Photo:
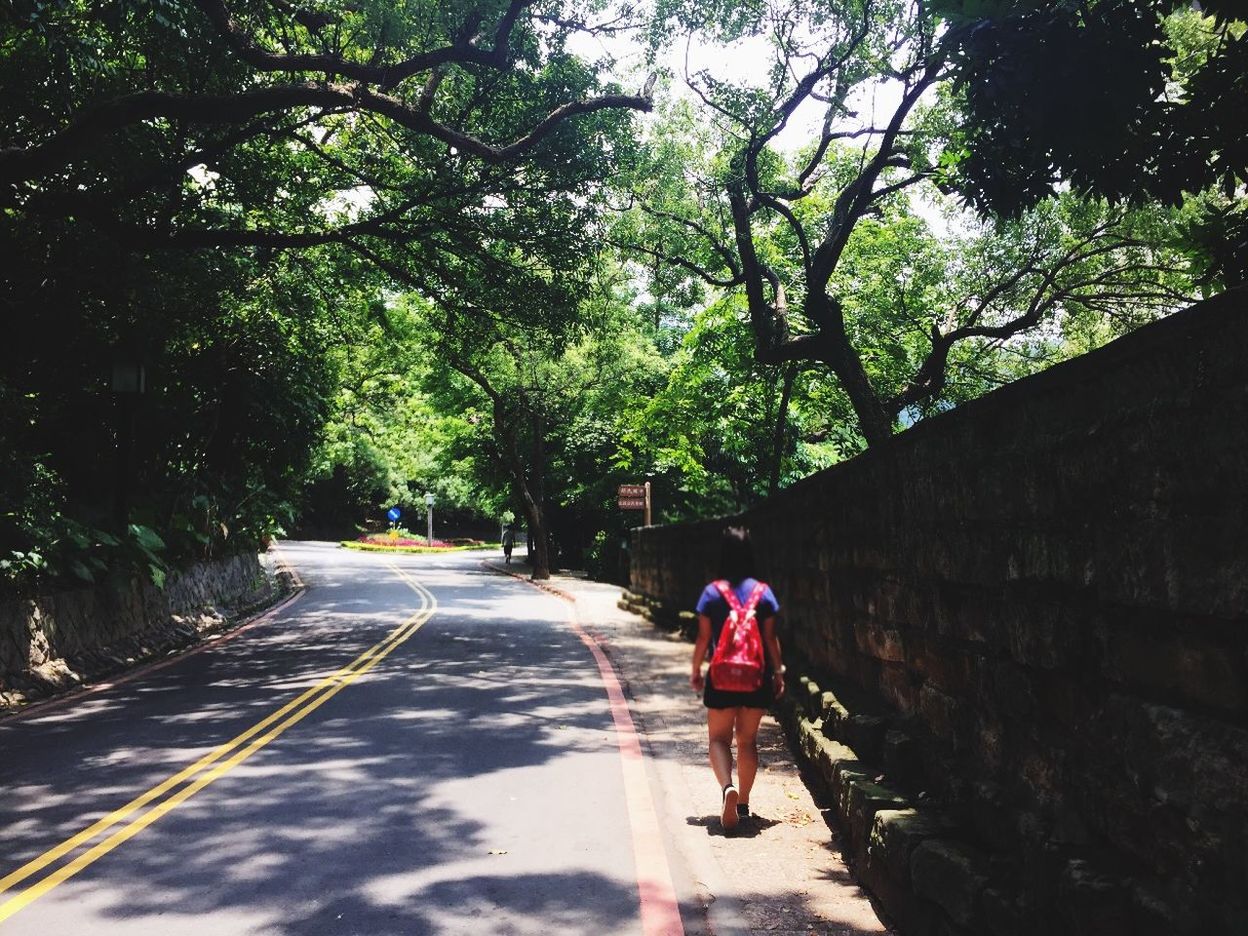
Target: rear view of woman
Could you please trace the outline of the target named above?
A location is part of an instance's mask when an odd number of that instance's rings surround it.
[[[722,535],[719,578],[706,586],[697,604],[699,631],[693,652],[690,685],[702,695],[708,713],[709,759],[722,794],[721,821],[724,829],[732,829],[750,816],[749,801],[758,766],[757,733],[765,710],[784,693],[784,670],[775,626],[780,605],[770,587],[758,580],[748,530],[743,527],[727,527]],[[737,783],[733,783],[733,738],[737,746]],[[702,664],[713,647],[712,664],[704,679]],[[749,630],[757,627],[757,638]]]

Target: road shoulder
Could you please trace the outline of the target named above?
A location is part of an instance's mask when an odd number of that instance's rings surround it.
[[[841,936],[890,933],[842,859],[836,834],[805,784],[777,721],[768,714],[759,733],[760,769],[750,804],[757,818],[750,829],[725,834],[718,823],[719,791],[706,763],[704,710],[687,685],[691,645],[618,606],[621,588],[559,574],[537,585],[573,601],[580,624],[596,636],[619,674],[662,795],[662,811],[669,824],[670,842],[695,881],[707,908],[707,929],[718,936],[761,933],[814,933]],[[492,561],[488,568],[506,574],[514,572]]]

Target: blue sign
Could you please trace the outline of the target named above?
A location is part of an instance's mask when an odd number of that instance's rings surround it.
[[[392,522],[397,522],[401,516],[401,510],[396,506],[390,508],[387,513],[388,519]]]

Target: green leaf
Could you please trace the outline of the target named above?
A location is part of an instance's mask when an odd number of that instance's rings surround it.
[[[166,549],[166,545],[164,541],[155,531],[148,527],[136,524],[131,524],[128,529],[132,537],[140,547],[153,552]]]

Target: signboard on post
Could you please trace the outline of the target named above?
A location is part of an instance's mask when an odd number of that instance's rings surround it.
[[[644,511],[644,525],[651,526],[651,485],[648,481],[643,484],[620,484],[617,493],[617,503],[620,510],[639,510]]]

